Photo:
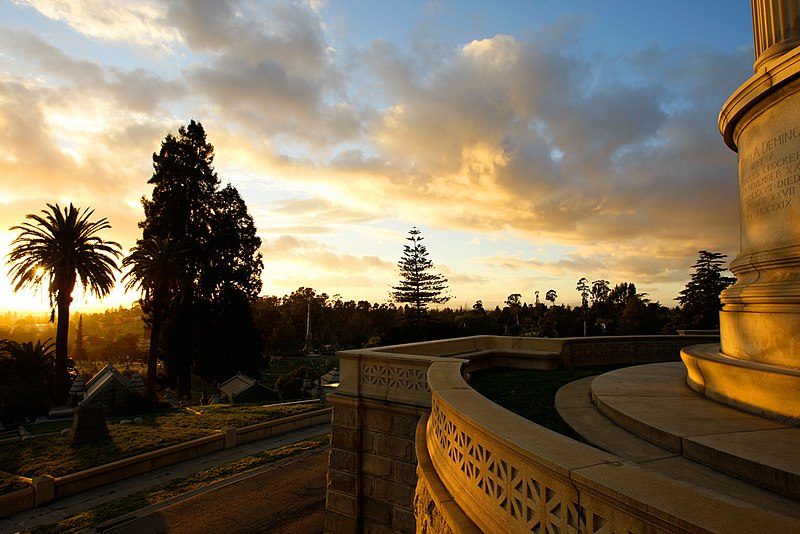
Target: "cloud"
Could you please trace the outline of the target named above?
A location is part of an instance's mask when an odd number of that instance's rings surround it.
[[[129,246],[138,233],[139,197],[150,192],[151,156],[166,133],[193,118],[202,121],[217,152],[216,165],[223,183],[231,181],[245,198],[263,239],[266,263],[291,270],[267,275],[287,279],[313,272],[315,277],[383,288],[395,278],[395,249],[355,253],[349,238],[356,233],[381,233],[400,242],[396,228],[417,225],[471,235],[470,255],[445,259],[452,286],[500,285],[504,276],[586,277],[638,282],[655,287],[684,280],[699,248],[733,253],[738,247],[736,157],[723,144],[715,125],[719,107],[744,77],[752,62],[748,50],[723,53],[697,46],[635,48],[618,57],[581,49],[578,39],[583,22],[567,16],[532,38],[500,34],[455,44],[443,40],[432,27],[419,27],[406,48],[380,39],[363,45],[333,41],[325,11],[316,2],[175,1],[100,2],[32,0],[22,3],[81,34],[35,34],[5,26],[0,36],[0,204],[0,228],[6,228],[50,201],[75,201],[113,216],[114,238]],[[557,242],[560,253],[536,257],[527,250],[497,253],[499,235],[547,248]]]
[[[317,268],[330,272],[359,273],[366,271],[394,271],[395,264],[375,256],[359,256],[339,252],[329,246],[314,240],[301,239],[288,235],[284,235],[275,239],[266,241],[262,246],[262,250],[266,259],[283,262],[301,262],[313,265]]]
[[[592,62],[563,50],[500,35],[465,45],[434,71],[417,74],[414,61],[383,43],[375,44],[371,55],[376,73],[384,76],[386,99],[392,102],[368,128],[376,153],[369,160],[352,158],[391,179],[384,194],[393,198],[402,213],[426,215],[429,225],[473,231],[512,230],[533,239],[538,236],[573,244],[654,241],[668,246],[685,245],[730,249],[735,246],[737,208],[736,157],[723,144],[715,127],[718,109],[748,60],[746,53],[724,54],[688,47],[670,51],[647,50],[652,67],[641,70],[642,54],[626,58],[594,57]],[[614,77],[607,80],[597,64],[615,64]],[[619,76],[619,72],[636,72],[636,76]]]
[[[59,21],[63,21],[78,32],[91,37],[107,41],[118,41],[133,42],[141,45],[167,48],[180,40],[179,34],[164,21],[163,8],[160,2],[155,1],[61,0],[16,0],[21,4],[31,6],[48,18]]]

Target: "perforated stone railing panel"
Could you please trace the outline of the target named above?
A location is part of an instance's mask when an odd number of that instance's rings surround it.
[[[419,367],[409,367],[398,364],[391,364],[382,361],[380,362],[364,362],[361,367],[360,384],[364,391],[375,390],[381,393],[385,391],[420,392],[430,392],[426,379],[426,369]]]
[[[458,503],[471,519],[485,532],[505,532],[511,526],[516,532],[587,532],[577,498],[577,493],[568,478],[536,465],[486,437],[485,433],[471,426],[455,414],[446,410],[434,398],[427,437],[432,460],[440,477],[457,497]]]
[[[431,362],[440,358],[411,355],[404,355],[365,351],[347,351],[340,354],[340,385],[337,389],[338,394],[400,403],[426,407],[430,405],[430,392],[425,375]]]

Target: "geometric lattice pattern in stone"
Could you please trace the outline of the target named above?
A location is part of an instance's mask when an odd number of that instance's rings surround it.
[[[495,508],[512,521],[518,523],[521,530],[538,533],[567,533],[590,532],[594,534],[606,534],[609,523],[599,514],[591,514],[588,523],[584,517],[584,512],[575,501],[571,484],[567,481],[560,481],[537,471],[533,467],[516,462],[499,447],[492,447],[476,438],[462,428],[444,412],[434,397],[430,419],[433,441],[440,449],[434,453],[439,457],[444,457],[459,476],[469,481],[477,491],[470,492],[470,496],[479,496],[478,502],[487,509]]]
[[[366,363],[362,366],[361,379],[362,385],[406,391],[429,391],[426,378],[426,370],[418,368],[413,368],[394,365],[387,365],[376,363]]]

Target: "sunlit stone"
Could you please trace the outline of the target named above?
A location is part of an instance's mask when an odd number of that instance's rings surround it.
[[[721,344],[719,353],[694,347],[683,351],[682,356],[689,369],[689,385],[710,397],[745,410],[784,420],[800,421],[800,6],[797,2],[782,0],[754,0],[753,7],[756,73],[729,98],[720,113],[720,129],[727,145],[739,153],[741,251],[729,268],[737,277],[737,282],[722,293],[723,309],[720,316]]]

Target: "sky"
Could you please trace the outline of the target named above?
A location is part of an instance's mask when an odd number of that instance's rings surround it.
[[[688,280],[699,249],[723,252],[733,259],[739,250],[737,160],[718,134],[717,118],[724,101],[753,73],[752,27],[748,2],[724,0],[645,2],[630,0],[425,1],[95,0],[0,0],[0,255],[4,259],[17,232],[7,230],[52,203],[89,208],[113,226],[101,236],[119,242],[126,253],[140,235],[141,197],[151,195],[152,156],[166,136],[193,119],[202,123],[216,154],[214,166],[222,184],[235,186],[247,204],[262,240],[264,295],[285,295],[302,286],[346,299],[389,302],[408,230],[418,226],[436,269],[450,280],[451,307],[470,307],[479,299],[492,308],[516,292],[528,303],[555,288],[559,303],[578,304],[577,279],[632,282],[651,299],[671,307]],[[5,264],[0,271],[0,310],[49,310],[43,291],[13,293]],[[118,288],[101,303],[76,289],[73,310],[91,311],[133,303],[138,297]]]

